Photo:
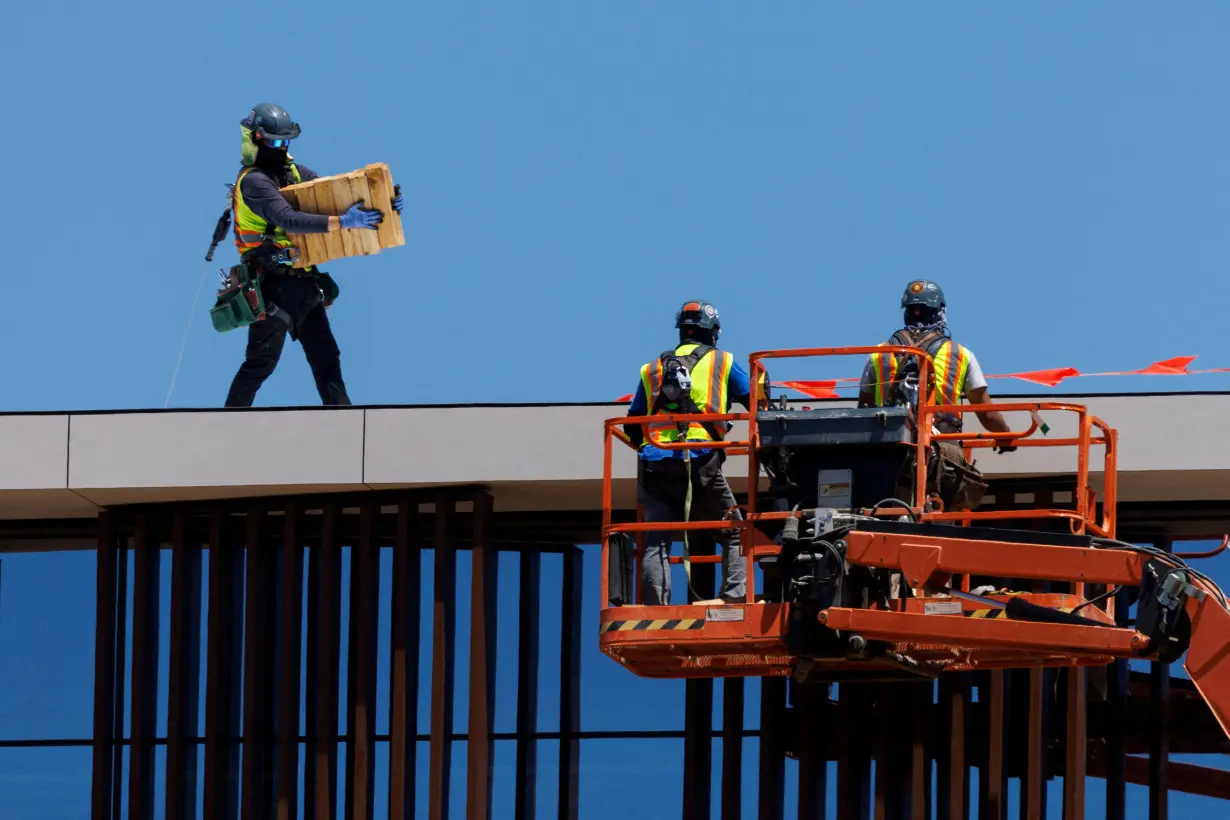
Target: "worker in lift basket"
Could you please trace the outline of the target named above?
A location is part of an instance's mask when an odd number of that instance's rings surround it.
[[[628,416],[672,414],[727,414],[732,401],[751,409],[750,378],[731,353],[716,349],[720,330],[720,317],[713,304],[695,299],[684,304],[675,316],[680,344],[641,367],[639,384],[628,410]],[[623,429],[638,452],[638,478],[637,497],[646,522],[710,521],[723,519],[737,503],[722,470],[726,451],[714,447],[690,450],[664,449],[656,445],[685,440],[700,442],[722,440],[728,431],[727,423],[688,424],[654,423],[647,426],[625,425]],[[641,563],[645,606],[671,604],[671,575],[669,561],[673,532],[646,532],[643,559]],[[687,532],[688,543],[715,538],[722,546],[723,581],[719,599],[695,603],[743,602],[745,595],[745,560],[741,554],[738,529]],[[741,519],[740,511],[734,510],[733,517]]]
[[[973,351],[952,340],[947,328],[945,295],[939,285],[932,281],[916,280],[907,285],[901,300],[905,326],[893,334],[885,344],[914,347],[923,350],[930,360],[932,383],[929,387],[929,404],[958,406],[964,398],[973,404],[991,404],[986,380]],[[860,383],[859,407],[916,404],[917,381],[916,362],[913,357],[889,353],[873,353],[867,360]],[[953,442],[942,442],[938,448],[950,485],[950,492],[942,492],[948,510],[972,510],[980,501],[986,486],[981,480],[981,473],[966,462],[960,446]],[[1010,428],[999,411],[977,412],[981,425],[989,432],[1009,432]],[[961,432],[961,415],[945,413],[934,417],[934,430],[943,433]],[[1005,442],[996,447],[998,453],[1016,450],[1015,446]]]
[[[340,352],[325,312],[338,293],[332,278],[315,267],[294,269],[287,234],[323,233],[344,228],[376,230],[384,217],[379,210],[364,209],[359,202],[339,217],[298,212],[278,189],[314,179],[319,175],[290,156],[289,143],[300,134],[300,127],[280,105],[262,102],[241,121],[243,144],[242,165],[233,194],[234,238],[242,262],[254,267],[267,305],[266,317],[250,325],[245,360],[234,378],[225,402],[227,407],[250,407],[261,384],[272,374],[280,358],[287,334],[301,343],[324,405],[351,405],[341,374]],[[400,213],[404,199],[398,193],[392,207]]]

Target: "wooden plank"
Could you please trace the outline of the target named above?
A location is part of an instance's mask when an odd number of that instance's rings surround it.
[[[299,739],[302,642],[304,550],[298,539],[299,509],[292,500],[284,509],[281,573],[281,610],[278,620],[281,647],[278,659],[277,690],[277,777],[276,820],[297,820],[299,791]]]
[[[742,809],[742,739],[744,727],[744,678],[727,677],[723,679],[722,764],[721,820],[740,820]]]
[[[909,719],[910,731],[910,743],[908,767],[908,786],[903,816],[920,820],[930,817],[930,792],[931,778],[928,739],[931,729],[930,718],[934,711],[934,684],[928,681],[911,685],[913,696],[908,701],[912,707]]]
[[[561,642],[559,699],[560,715],[560,739],[558,793],[558,820],[577,820],[579,815],[580,711],[581,650],[580,643],[583,596],[583,553],[579,548],[572,546],[564,549],[563,564],[561,614]]]
[[[210,519],[209,586],[207,641],[204,818],[226,820],[237,817],[239,773],[236,742],[240,697],[239,687],[241,658],[236,659],[235,647],[241,647],[238,634],[239,619],[237,610],[242,607],[242,575],[235,549],[230,545],[223,512],[215,510]]]
[[[300,250],[301,257],[294,267],[306,267],[326,258],[326,249],[324,234],[305,234],[287,235]],[[299,190],[300,210],[306,213],[316,214],[320,213],[317,197],[317,185],[305,184]]]
[[[104,511],[99,514],[97,540],[94,693],[91,810],[91,820],[112,820],[112,766],[115,747],[115,685],[117,582],[118,551],[111,513]]]
[[[1028,717],[1028,733],[1025,781],[1022,788],[1024,807],[1022,815],[1026,820],[1042,820],[1045,812],[1045,795],[1044,738],[1044,702],[1045,694],[1043,669],[1030,669],[1029,674]]]
[[[392,820],[412,820],[415,814],[417,755],[417,710],[419,683],[419,634],[421,585],[421,553],[414,535],[417,529],[418,505],[408,497],[399,501],[396,537],[393,559],[391,647],[390,783],[389,816]]]
[[[160,562],[160,545],[149,536],[147,515],[142,513],[137,516],[134,543],[133,648],[131,688],[131,731],[128,806],[128,820],[151,820],[154,816],[154,745],[158,708]]]
[[[986,791],[980,795],[982,803],[980,817],[989,820],[1003,820],[1006,816],[1006,791],[1004,754],[1005,732],[1005,673],[1001,670],[995,670],[988,673],[986,693],[985,720],[987,728],[987,746],[984,768],[986,772]]]
[[[517,752],[514,793],[515,797],[514,820],[533,820],[536,816],[537,767],[537,741],[535,736],[538,724],[539,654],[541,579],[541,553],[535,549],[525,549],[520,553],[518,648],[517,714],[516,718]]]
[[[350,609],[348,710],[347,783],[345,816],[350,820],[371,820],[374,810],[375,708],[379,602],[379,550],[375,534],[376,521],[379,511],[374,500],[366,499],[360,508],[360,532],[358,544],[352,548]]]
[[[246,529],[244,559],[246,563],[243,684],[243,730],[241,776],[241,820],[261,820],[265,815],[261,798],[267,763],[267,743],[262,731],[266,720],[264,710],[266,703],[261,693],[267,685],[264,660],[273,647],[265,646],[264,621],[270,587],[261,536],[264,514],[260,507],[253,504],[248,509],[245,521]]]
[[[1066,694],[1066,761],[1064,779],[1064,820],[1083,820],[1085,807],[1085,792],[1087,757],[1086,680],[1084,668],[1070,668],[1066,670],[1067,679]]]
[[[343,180],[339,179],[331,185],[331,189],[335,208],[339,217],[347,211],[353,203],[353,198],[348,177]],[[338,229],[337,238],[342,250],[342,256],[347,257],[358,255],[358,250],[354,237],[355,231],[351,229]]]
[[[471,554],[469,692],[467,759],[467,793],[466,816],[468,820],[490,820],[494,752],[493,741],[495,708],[498,572],[498,554],[492,543],[491,534],[492,496],[484,491],[478,491],[473,498],[473,529]]]
[[[317,649],[316,733],[315,758],[310,764],[315,768],[314,777],[315,794],[314,798],[315,820],[334,820],[337,812],[337,760],[339,697],[341,579],[342,567],[338,530],[340,512],[336,501],[330,500],[323,505],[322,537],[319,570]]]
[[[317,205],[317,213],[332,216],[341,216],[335,201],[335,185],[327,183],[315,186]],[[325,262],[345,256],[344,242],[341,230],[327,232],[321,235],[325,250],[324,255],[316,264],[321,264]]]
[[[442,494],[436,499],[434,553],[432,682],[431,702],[430,757],[428,786],[430,790],[428,820],[447,820],[449,813],[453,719],[456,585],[456,553],[451,537],[451,519],[454,509],[454,502]]]
[[[838,690],[837,763],[837,817],[841,820],[866,820],[871,807],[869,742],[874,723],[869,726],[868,716],[872,714],[869,683],[841,683]]]
[[[683,811],[684,820],[710,817],[713,719],[713,679],[693,679],[685,681]],[[693,566],[691,589],[687,590],[689,601],[711,599],[716,595],[714,564]],[[702,538],[693,543],[694,555],[713,555],[715,545],[714,538]]]
[[[786,679],[778,677],[761,677],[760,715],[758,820],[783,820],[784,810],[785,771],[784,745],[783,741],[786,695]]]
[[[306,550],[307,572],[305,591],[305,629],[304,697],[303,712],[304,727],[303,806],[302,817],[311,820],[316,817],[316,771],[315,762],[318,749],[319,733],[317,726],[318,703],[320,695],[319,686],[319,598],[322,548],[319,543]]]
[[[126,702],[124,697],[127,641],[128,557],[130,550],[126,539],[122,539],[118,556],[118,578],[115,645],[116,657],[112,690],[115,694],[113,721],[117,741],[114,745],[112,769],[113,777],[111,790],[112,798],[111,817],[119,819],[122,815],[122,800],[124,792],[123,778],[124,770],[124,746],[120,741],[124,736]]]
[[[824,707],[828,700],[829,685],[812,683],[795,687],[798,717],[797,722],[801,730],[796,733],[798,749],[798,774],[799,790],[797,820],[822,820],[826,817],[827,785],[827,734],[816,730],[824,724]]]
[[[377,231],[378,240],[381,248],[386,249],[404,245],[404,236],[401,216],[391,207],[394,198],[392,177],[388,166],[383,163],[368,164],[364,170],[373,202],[372,206],[384,213],[384,218]]]
[[[942,724],[947,730],[942,732],[937,751],[936,804],[936,817],[948,820],[967,820],[969,816],[969,772],[965,757],[966,739],[966,720],[970,691],[969,673],[951,673],[940,677],[938,705],[943,718]]]
[[[380,252],[378,230],[364,228],[360,229],[349,229],[358,255],[373,255]],[[355,202],[362,202],[364,209],[372,209],[374,201],[367,179],[362,172],[355,172],[349,181],[352,197]]]
[[[198,744],[195,739],[198,732],[199,706],[202,575],[202,545],[185,538],[186,516],[181,509],[174,513],[172,525],[172,568],[170,658],[168,682],[168,715],[165,817],[169,820],[195,820],[197,804]]]
[[[1110,665],[1107,678],[1106,719],[1106,820],[1126,820],[1126,745],[1128,660],[1119,658]],[[1127,588],[1121,588],[1112,598],[1115,621],[1120,626],[1127,626],[1129,607]]]
[[[1170,700],[1170,681],[1169,664],[1150,663],[1150,685],[1148,719],[1149,768],[1148,792],[1149,820],[1168,820],[1169,812],[1170,768],[1169,758],[1170,750],[1169,704]]]

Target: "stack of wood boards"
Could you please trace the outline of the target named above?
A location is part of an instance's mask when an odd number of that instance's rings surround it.
[[[364,208],[378,210],[385,215],[378,229],[345,229],[313,234],[287,234],[299,251],[299,257],[293,267],[305,268],[339,258],[377,254],[383,249],[402,246],[405,242],[400,215],[392,209],[393,186],[391,173],[385,163],[377,163],[349,173],[318,178],[283,188],[281,192],[295,209],[305,213],[334,216],[340,216],[357,202],[362,202]]]

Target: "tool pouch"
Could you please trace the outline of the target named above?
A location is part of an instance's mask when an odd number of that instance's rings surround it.
[[[216,304],[210,309],[211,321],[216,331],[225,332],[241,328],[264,319],[266,315],[266,309],[258,278],[253,276],[254,271],[245,263],[231,267],[227,285],[218,293]]]
[[[326,306],[332,304],[338,297],[341,290],[332,276],[316,268],[315,272],[317,279],[317,283],[321,290],[324,296],[324,303]]]
[[[608,598],[611,606],[621,606],[632,605],[634,600],[634,582],[633,573],[635,544],[632,536],[627,533],[614,533],[609,536],[608,564]]]
[[[932,463],[929,467],[929,483],[934,485],[931,489],[940,495],[946,511],[972,511],[980,504],[988,488],[982,472],[966,461],[962,448],[957,444],[945,441],[933,444]]]

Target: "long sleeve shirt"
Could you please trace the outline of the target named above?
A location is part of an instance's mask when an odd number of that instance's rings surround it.
[[[328,232],[328,216],[304,213],[293,208],[288,200],[281,193],[277,183],[266,171],[256,168],[242,177],[240,190],[245,203],[257,216],[289,233],[302,234]],[[299,163],[295,163],[303,182],[316,179],[319,174]]]

